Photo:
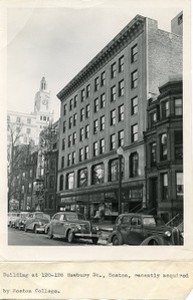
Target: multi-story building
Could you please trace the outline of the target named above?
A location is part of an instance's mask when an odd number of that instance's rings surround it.
[[[159,215],[166,221],[171,219],[178,215],[183,216],[183,113],[182,78],[178,77],[170,77],[168,81],[159,88],[160,94],[156,99],[150,98],[148,108],[148,128],[145,134],[146,152],[146,165],[147,187],[147,205],[150,210]]]
[[[23,144],[28,144],[32,140],[36,146],[38,145],[40,132],[53,120],[53,112],[50,111],[50,100],[51,102],[50,92],[47,88],[47,83],[45,77],[43,77],[40,83],[40,87],[39,91],[35,94],[34,109],[34,113],[25,113],[10,111],[9,110],[7,118],[9,126],[8,131],[8,143],[10,138],[10,131],[19,132],[19,138],[18,143]]]
[[[147,121],[146,112],[148,101],[151,95],[158,95],[160,83],[170,75],[182,73],[182,36],[158,29],[157,21],[138,15],[113,39],[113,40],[70,81],[57,95],[61,102],[60,134],[59,139],[58,182],[58,206],[60,210],[65,209],[73,210],[77,209],[82,212],[88,217],[93,217],[98,210],[105,216],[118,214],[118,202],[119,192],[121,195],[121,211],[135,211],[146,207],[145,158],[144,132],[147,127]],[[122,147],[122,165],[121,172],[119,172],[119,151],[116,150]]]

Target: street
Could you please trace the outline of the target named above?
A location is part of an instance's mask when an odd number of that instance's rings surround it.
[[[69,243],[63,239],[56,238],[52,239],[49,239],[46,234],[39,233],[27,232],[21,231],[17,229],[8,227],[8,245],[13,246],[13,245],[22,246],[89,246],[96,246],[91,242],[93,241],[85,240],[78,240],[73,243]],[[103,241],[99,241],[97,246],[107,244]]]

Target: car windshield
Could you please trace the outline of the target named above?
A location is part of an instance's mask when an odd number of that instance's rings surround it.
[[[154,217],[144,217],[143,220],[143,225],[146,226],[156,226],[156,222]]]
[[[70,215],[66,215],[66,219],[67,221],[80,220],[84,220],[84,216],[79,214],[68,214]]]

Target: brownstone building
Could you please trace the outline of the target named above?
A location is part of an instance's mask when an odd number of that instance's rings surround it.
[[[171,77],[168,81],[159,88],[160,92],[158,98],[149,100],[148,111],[148,129],[145,134],[146,150],[146,165],[147,187],[147,207],[153,212],[161,216],[166,222],[178,215],[179,217],[183,215],[183,108],[182,85],[182,78],[176,77]]]
[[[59,144],[58,175],[58,209],[78,210],[82,212],[88,217],[93,217],[98,210],[106,216],[118,214],[118,199],[121,185],[121,211],[137,211],[146,207],[145,154],[144,133],[147,127],[147,106],[150,95],[158,95],[160,83],[164,81],[170,75],[182,73],[182,36],[158,29],[157,21],[137,15],[125,28],[64,87],[57,95],[61,102],[61,110]],[[120,182],[119,162],[117,149],[122,147],[121,178]]]

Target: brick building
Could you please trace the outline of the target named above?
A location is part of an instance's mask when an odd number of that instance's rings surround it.
[[[143,134],[147,127],[147,121],[146,112],[148,101],[151,95],[158,95],[160,83],[164,81],[168,76],[182,73],[182,36],[158,29],[157,21],[137,15],[123,30],[66,85],[57,95],[61,102],[61,110],[59,144],[58,175],[58,209],[78,210],[82,212],[88,217],[93,217],[99,210],[105,215],[118,215],[118,194],[120,186],[117,149],[122,147],[121,196],[121,211],[136,211],[146,207],[145,155],[144,135]]]
[[[150,210],[159,215],[166,221],[173,218],[178,215],[183,216],[183,108],[182,85],[182,78],[176,77],[171,77],[167,82],[160,87],[160,95],[155,99],[150,99],[148,107],[148,129],[145,134],[146,152],[146,165],[147,187],[147,205]]]

